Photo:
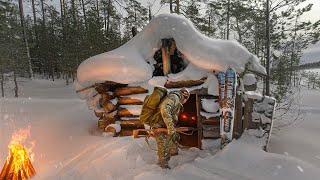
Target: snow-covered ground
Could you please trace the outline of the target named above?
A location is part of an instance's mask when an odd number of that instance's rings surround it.
[[[273,153],[267,153],[261,150],[261,139],[256,139],[252,132],[246,132],[240,140],[234,141],[221,151],[217,149],[219,141],[205,141],[205,150],[201,151],[195,148],[184,150],[170,161],[171,170],[162,170],[156,164],[156,153],[147,146],[143,138],[134,140],[130,137],[115,138],[96,134],[94,130],[96,126],[96,117],[89,111],[85,102],[78,99],[71,86],[65,86],[63,81],[52,82],[45,80],[20,80],[22,97],[0,99],[0,166],[2,167],[8,152],[7,146],[14,131],[31,125],[31,134],[30,141],[36,141],[33,151],[35,155],[34,165],[37,172],[35,179],[132,179],[140,180],[145,179],[192,179],[216,179],[221,180],[262,179],[316,179],[320,176],[319,161],[317,152],[320,153],[320,147],[317,141],[320,131],[317,131],[319,123],[317,118],[320,112],[317,108],[317,99],[320,99],[320,93],[315,91],[305,91],[303,100],[305,104],[307,119],[295,127],[290,127],[273,136],[271,142],[271,149]],[[303,135],[299,138],[299,132]]]
[[[283,128],[279,131],[275,131],[271,138],[270,148],[271,152],[293,156],[308,162],[319,168],[320,168],[320,142],[319,144],[320,132],[319,130],[320,126],[320,105],[319,107],[320,99],[320,90],[308,90],[304,88],[301,92],[301,96],[300,107],[302,113],[301,117],[304,118],[289,126]]]

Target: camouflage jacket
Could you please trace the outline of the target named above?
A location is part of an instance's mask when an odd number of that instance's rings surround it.
[[[161,103],[159,109],[160,107],[160,111],[162,119],[166,126],[168,130],[168,135],[172,135],[175,131],[175,125],[178,121],[178,116],[180,112],[183,108],[183,105],[180,103],[181,95],[178,90],[173,92],[169,93]]]

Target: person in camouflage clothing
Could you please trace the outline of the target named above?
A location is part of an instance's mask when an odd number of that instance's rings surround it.
[[[160,128],[167,128],[167,133],[163,132],[157,133],[155,137],[157,145],[158,155],[158,163],[160,167],[165,168],[170,168],[168,164],[171,156],[178,154],[178,147],[177,143],[180,137],[178,133],[175,129],[175,125],[177,124],[178,120],[178,116],[180,112],[181,112],[183,108],[183,104],[187,101],[190,95],[189,91],[185,87],[179,91],[174,91],[168,94],[162,101],[159,107],[159,113],[162,115],[160,116],[155,115],[155,117],[161,117],[159,121],[150,127],[151,129]]]

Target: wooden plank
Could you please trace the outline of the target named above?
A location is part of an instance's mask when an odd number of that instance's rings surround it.
[[[252,119],[253,105],[253,101],[255,100],[251,99],[247,99],[249,100],[245,101],[244,114],[244,115],[243,129],[248,129],[252,126],[249,124],[252,124]]]
[[[202,124],[206,125],[217,126],[218,127],[219,126],[220,128],[220,120],[216,121],[208,120],[206,119],[202,121]]]
[[[236,92],[235,107],[235,116],[234,123],[233,134],[234,138],[238,139],[242,134],[243,132],[243,128],[242,113],[243,115],[242,110],[242,95],[237,93]]]
[[[198,136],[198,148],[201,149],[202,149],[202,143],[203,135],[202,118],[200,117],[200,113],[201,101],[197,93],[196,96],[196,104],[197,120]]]

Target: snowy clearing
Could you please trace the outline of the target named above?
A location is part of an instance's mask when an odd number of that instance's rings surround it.
[[[181,151],[179,155],[172,158],[170,162],[171,170],[162,170],[156,164],[156,153],[148,147],[143,138],[137,140],[130,137],[113,138],[108,136],[92,135],[96,125],[96,119],[85,103],[86,102],[76,98],[71,86],[64,86],[62,81],[52,82],[44,80],[23,81],[21,91],[25,90],[23,98],[8,98],[0,100],[0,164],[3,165],[8,152],[7,146],[11,135],[15,130],[31,125],[31,140],[35,142],[34,152],[35,156],[34,166],[38,174],[34,179],[134,179],[138,180],[151,179],[216,179],[220,180],[231,179],[239,180],[246,179],[313,179],[320,176],[319,165],[320,155],[315,153],[320,151],[319,145],[311,139],[315,136],[320,137],[315,125],[319,111],[313,111],[317,106],[316,100],[310,96],[315,96],[320,99],[320,92],[306,91],[304,95],[306,96],[305,101],[312,101],[306,109],[311,125],[305,121],[295,128],[288,127],[288,130],[273,136],[271,140],[271,150],[280,154],[267,153],[261,150],[260,144],[265,139],[257,139],[254,131],[246,132],[240,140],[234,141],[221,151],[217,149],[219,142],[211,140],[205,141],[205,150],[201,151],[195,148]],[[304,132],[303,140],[297,141],[298,136],[291,136],[299,131]],[[37,87],[45,88],[42,93]],[[313,160],[306,155],[311,153]],[[313,131],[309,130],[313,127]]]

